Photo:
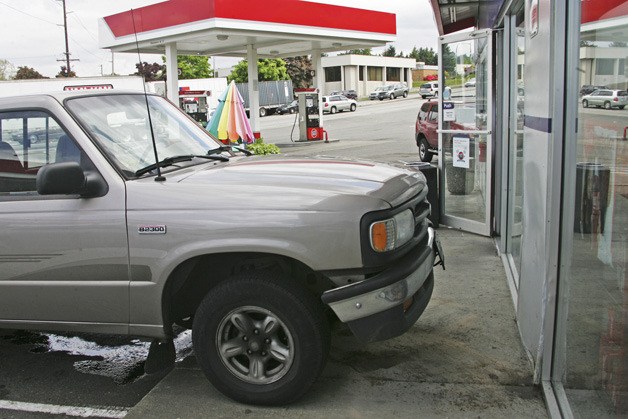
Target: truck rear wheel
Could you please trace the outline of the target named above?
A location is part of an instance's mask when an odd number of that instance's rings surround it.
[[[330,337],[329,327],[322,305],[314,296],[287,277],[280,278],[270,273],[259,271],[251,271],[236,275],[210,291],[203,300],[194,317],[193,334],[193,346],[199,365],[211,383],[225,395],[239,402],[261,405],[281,405],[293,402],[305,394],[321,373],[329,351]]]
[[[266,108],[261,107],[259,110],[259,115],[260,117],[264,117],[267,115],[267,111]]]

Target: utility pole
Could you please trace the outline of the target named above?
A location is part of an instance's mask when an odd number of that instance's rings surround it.
[[[63,22],[65,38],[65,60],[56,60],[61,62],[66,61],[66,72],[65,76],[68,77],[70,73],[71,69],[70,64],[71,61],[78,61],[78,59],[70,59],[69,45],[68,38],[67,15],[66,8],[66,4],[65,0],[56,0],[62,2],[63,10]]]

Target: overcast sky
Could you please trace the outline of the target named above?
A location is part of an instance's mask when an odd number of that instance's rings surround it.
[[[0,0],[0,24],[2,36],[0,43],[0,59],[9,60],[15,67],[24,66],[32,67],[44,75],[52,77],[59,72],[64,56],[65,47],[63,29],[63,16],[61,2],[57,0]],[[72,68],[80,77],[112,73],[111,52],[98,48],[98,18],[159,2],[158,0],[66,0],[68,15],[69,47],[72,58],[79,60],[72,62]],[[389,12],[397,14],[397,40],[394,44],[397,51],[410,52],[414,46],[436,48],[437,40],[437,31],[429,0],[318,0],[318,2]],[[136,55],[119,53],[114,56],[115,73],[120,74],[129,74],[135,72]],[[215,67],[228,67],[238,60],[217,58]],[[160,56],[142,55],[142,61],[161,62]],[[376,54],[383,51],[375,49]]]

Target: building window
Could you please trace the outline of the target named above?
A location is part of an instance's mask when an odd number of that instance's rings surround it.
[[[383,81],[383,68],[381,67],[368,67],[368,74],[367,76],[369,81]]]
[[[615,61],[614,59],[610,59],[598,58],[596,61],[596,75],[601,75],[599,76],[608,75],[614,75],[614,67]]]
[[[325,81],[328,82],[338,82],[342,81],[341,76],[341,68],[340,66],[337,66],[333,67],[329,67],[325,68]]]
[[[365,66],[359,66],[359,81],[364,81],[364,70]]]
[[[615,99],[600,95],[599,106],[613,107],[613,111],[597,112],[583,106],[574,107],[578,123],[573,162],[568,169],[568,176],[574,178],[575,188],[573,201],[567,205],[574,215],[573,224],[563,231],[570,254],[567,267],[561,269],[560,287],[565,294],[560,300],[566,305],[559,307],[559,342],[561,360],[555,363],[553,374],[561,380],[574,417],[628,417],[627,381],[628,371],[628,236],[627,232],[628,218],[628,145],[622,139],[627,125],[624,108],[628,106],[623,100],[623,90],[628,82],[623,61],[611,57],[619,48],[606,41],[608,34],[613,34],[613,44],[628,44],[628,28],[626,12],[617,8],[613,19],[600,17],[596,12],[606,7],[610,13],[618,2],[606,0],[605,2],[581,1],[582,12],[581,39],[590,40],[604,39],[604,42],[594,41],[596,48],[587,48],[587,59],[594,55],[594,76],[607,76],[594,83],[608,84]],[[595,79],[584,66],[580,87]]]
[[[386,72],[386,80],[389,81],[401,81],[400,77],[401,73],[401,69],[396,67],[387,67]]]

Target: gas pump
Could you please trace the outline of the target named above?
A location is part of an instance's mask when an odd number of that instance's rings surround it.
[[[299,133],[300,131],[299,141],[313,141],[322,140],[325,133],[322,126],[322,116],[319,104],[320,98],[318,89],[311,88],[305,89],[294,89],[298,99],[298,107]]]
[[[209,110],[208,98],[211,96],[211,91],[201,90],[191,90],[187,89],[185,90],[180,90],[179,95],[180,108],[182,109],[195,120],[204,124],[208,122]]]

